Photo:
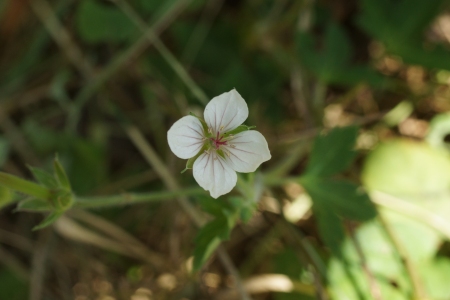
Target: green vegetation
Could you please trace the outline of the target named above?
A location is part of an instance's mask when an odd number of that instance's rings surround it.
[[[244,299],[307,300],[311,299],[440,300],[450,299],[450,145],[450,2],[445,0],[361,0],[357,1],[259,0],[208,1],[204,0],[63,0],[0,1],[0,299],[60,300],[113,299]],[[174,155],[168,146],[167,131],[179,119],[190,114],[201,119],[205,107],[212,98],[235,88],[246,101],[250,113],[244,124],[216,139],[216,149],[253,128],[264,135],[272,156],[253,173],[238,173],[236,188],[215,200],[192,177],[195,161],[210,144],[186,162]],[[203,120],[197,124],[206,132],[211,130]],[[231,154],[220,147],[221,159]],[[209,131],[206,142],[216,137]]]

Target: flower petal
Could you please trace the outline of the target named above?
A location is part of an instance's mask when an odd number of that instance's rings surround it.
[[[205,153],[199,156],[195,162],[193,168],[193,174],[195,179],[200,186],[206,190],[209,190],[212,197],[215,198],[230,192],[236,184],[237,180],[237,176],[236,173],[224,159],[218,155],[215,151],[211,150],[209,153]]]
[[[271,157],[267,142],[263,135],[257,131],[251,130],[242,132],[236,135],[234,139],[230,140],[228,144],[223,146],[230,153],[227,156],[227,160],[235,171],[244,173],[253,172],[264,162],[270,159]]]
[[[205,121],[210,128],[212,128],[214,133],[221,132],[226,132],[231,130],[242,124],[248,118],[248,107],[245,101],[237,91],[234,89],[229,92],[224,93],[212,99],[206,106],[204,114]]]
[[[169,130],[167,134],[168,141],[170,148],[175,155],[183,159],[187,159],[195,156],[199,152],[202,147],[204,143],[204,139],[203,128],[201,123],[196,117],[192,116],[185,116],[173,124]]]

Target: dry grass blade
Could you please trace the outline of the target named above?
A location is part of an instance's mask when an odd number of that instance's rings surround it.
[[[106,234],[122,245],[125,248],[132,252],[141,257],[145,257],[149,261],[151,261],[153,265],[157,266],[161,266],[161,262],[163,262],[164,258],[149,249],[141,242],[137,239],[132,236],[124,230],[110,222],[100,217],[86,211],[80,210],[73,210],[70,212],[70,216],[85,223]]]
[[[92,245],[109,251],[113,251],[124,255],[130,257],[144,261],[156,267],[161,267],[164,261],[154,260],[153,256],[149,253],[137,252],[128,248],[121,243],[103,236],[88,229],[66,216],[61,216],[54,224],[56,231],[63,236],[72,240]]]

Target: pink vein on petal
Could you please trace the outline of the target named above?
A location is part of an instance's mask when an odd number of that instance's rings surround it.
[[[228,100],[222,114],[221,121],[220,119],[219,126],[220,126],[223,120],[224,115],[226,111],[230,101]]]
[[[197,130],[189,126],[187,126],[188,128],[194,131],[200,135],[201,136],[203,136],[203,134],[202,134]]]
[[[181,135],[177,135],[175,136],[181,137],[185,137],[199,140],[203,140],[203,138],[194,137],[190,136]]]

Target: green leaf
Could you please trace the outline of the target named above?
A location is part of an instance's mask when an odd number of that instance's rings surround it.
[[[314,205],[314,213],[317,218],[319,232],[324,242],[328,247],[334,255],[339,256],[341,255],[340,249],[341,245],[344,240],[345,236],[345,232],[342,224],[340,219],[333,209],[322,204]]]
[[[106,5],[102,4],[98,1],[90,0],[83,0],[78,7],[76,15],[76,26],[81,38],[90,43],[117,42],[126,41],[135,36],[136,29],[133,23],[126,15],[113,5]]]
[[[214,216],[219,217],[223,217],[224,215],[224,211],[226,210],[230,210],[230,207],[227,202],[223,201],[219,201],[209,196],[198,196],[197,199],[203,211],[204,211]]]
[[[374,220],[364,224],[357,229],[356,236],[360,243],[361,249],[366,260],[367,267],[373,275],[373,278],[380,289],[382,299],[397,300],[404,300],[411,299],[410,295],[411,293],[410,281],[405,275],[405,269],[396,250],[392,245],[386,234],[378,222]],[[347,237],[341,247],[341,257],[332,257],[327,268],[327,278],[329,282],[330,299],[347,299],[351,300],[372,299],[371,290],[364,270],[361,266],[361,259],[356,250],[353,241]]]
[[[422,264],[420,268],[422,279],[427,290],[427,295],[432,299],[450,299],[450,291],[448,282],[448,278],[450,278],[450,260],[445,257],[438,257],[438,258],[428,261]]]
[[[22,179],[13,175],[8,174],[0,171],[0,185],[7,188],[38,198],[45,200],[50,197],[51,191],[48,189],[37,184],[33,182]]]
[[[358,19],[358,23],[364,30],[378,39],[382,42],[389,53],[402,57],[403,61],[408,64],[422,65],[428,68],[445,69],[450,70],[450,64],[449,51],[439,45],[431,45],[428,41],[424,43],[424,33],[442,10],[443,6],[444,0],[432,0],[428,1],[416,0],[402,0],[398,1],[380,0],[362,0],[362,12]]]
[[[64,212],[58,211],[53,211],[38,225],[32,228],[33,231],[42,229],[54,223]]]
[[[423,199],[431,199],[447,192],[450,186],[450,155],[446,150],[438,148],[434,148],[426,143],[422,143],[404,139],[399,139],[386,142],[381,144],[366,158],[361,176],[365,186],[369,189],[381,191],[395,196],[418,200]]]
[[[330,176],[345,170],[352,162],[356,154],[353,149],[358,135],[358,127],[355,126],[334,128],[326,135],[320,135],[316,137],[308,164],[306,170],[305,174],[312,176]]]
[[[49,202],[40,199],[32,198],[30,199],[26,199],[20,202],[19,203],[16,208],[15,211],[39,212],[51,211],[53,208]]]
[[[63,133],[47,127],[43,126],[37,122],[30,118],[24,122],[22,126],[22,130],[26,136],[34,150],[38,152],[38,153],[47,154],[54,151],[56,148],[66,144],[71,139]]]
[[[195,240],[195,244],[193,266],[193,271],[198,271],[204,264],[213,253],[218,246],[219,246],[221,241],[228,239],[231,229],[229,221],[225,218],[218,218],[208,223],[199,231]]]
[[[71,187],[70,182],[64,169],[60,163],[57,157],[55,157],[53,164],[55,176],[60,186],[67,190],[71,191]]]
[[[300,59],[303,65],[319,78],[319,80],[326,84],[353,85],[360,82],[366,82],[374,86],[383,86],[387,81],[384,77],[374,71],[369,65],[353,64],[351,60],[353,53],[350,41],[346,33],[341,27],[331,21],[327,27],[320,48],[316,46],[317,42],[312,33],[298,32],[296,39],[296,43]]]
[[[29,166],[29,168],[33,175],[36,180],[41,184],[48,188],[53,189],[58,187],[58,183],[53,175],[43,170]]]
[[[5,267],[0,270],[0,299],[17,300],[28,299],[30,285],[25,278],[21,277],[17,271],[10,267]]]
[[[387,209],[381,209],[380,212],[398,241],[404,249],[406,254],[411,262],[416,263],[420,263],[426,260],[432,259],[434,257],[442,243],[442,236],[440,233],[419,221]],[[360,237],[366,239],[363,235]]]
[[[352,220],[365,221],[370,219],[376,216],[376,212],[375,208],[367,194],[357,185],[351,182],[344,180],[338,180],[327,178],[302,177],[300,182],[312,199],[314,206],[319,206],[321,210],[329,210],[341,216]]]
[[[0,208],[4,207],[13,202],[13,196],[12,191],[8,188],[1,186],[0,187]]]
[[[197,154],[193,157],[189,159],[188,158],[185,169],[180,173],[183,173],[188,170],[193,168],[193,166],[197,158],[204,153],[204,151],[206,148],[206,146],[203,146]]]
[[[230,203],[239,214],[240,219],[245,223],[246,223],[251,219],[257,208],[257,203],[253,202],[254,201],[249,201],[242,197],[229,197],[228,200]]]
[[[8,140],[6,138],[0,137],[0,166],[4,166],[3,165],[6,161],[9,155],[10,149],[10,144]]]

